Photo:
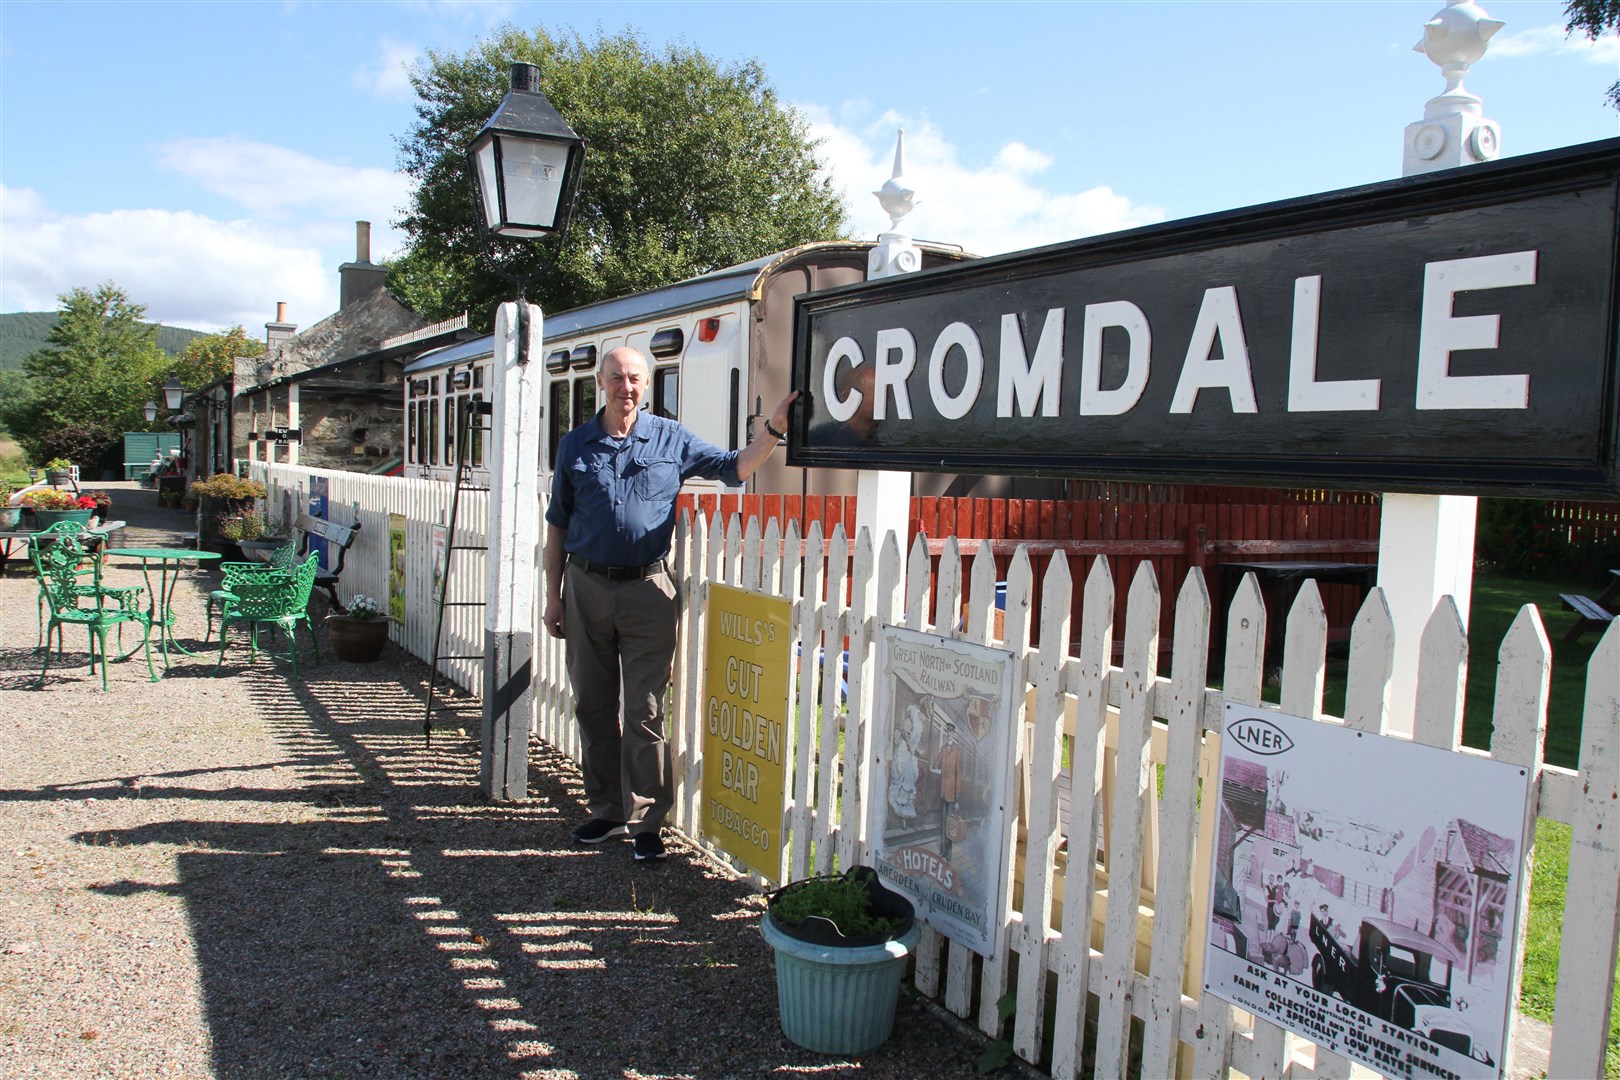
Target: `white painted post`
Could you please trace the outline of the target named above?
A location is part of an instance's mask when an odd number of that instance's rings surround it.
[[[1412,735],[1416,703],[1418,641],[1441,596],[1452,595],[1465,628],[1469,616],[1477,503],[1475,496],[1436,496],[1384,492],[1382,497],[1378,581],[1388,600],[1398,645],[1390,686],[1388,731]],[[1469,67],[1484,55],[1489,38],[1504,26],[1469,0],[1452,0],[1425,25],[1424,38],[1413,48],[1441,67],[1447,90],[1426,104],[1424,119],[1407,126],[1404,138],[1403,175],[1410,176],[1495,159],[1500,152],[1499,126],[1482,116],[1480,100],[1461,85]]]
[[[904,548],[908,541],[911,473],[876,470],[859,470],[857,474],[856,536],[862,528],[869,531],[874,550],[881,548],[885,534],[893,532],[899,547]],[[880,233],[878,245],[869,252],[867,280],[876,280],[921,269],[921,252],[909,236],[897,231]],[[915,191],[907,186],[903,176],[903,129],[898,133],[892,177],[875,194],[884,210],[890,214],[893,229],[915,204]]]
[[[298,383],[290,383],[288,387],[288,416],[287,425],[289,429],[301,429],[300,416],[300,392]],[[287,465],[297,465],[299,461],[300,442],[289,439],[287,443]]]
[[[535,709],[533,693],[535,606],[540,530],[537,462],[542,418],[542,366],[527,360],[539,354],[543,314],[537,306],[527,304],[527,348],[520,347],[520,323],[517,303],[504,303],[497,310],[494,341],[490,476],[484,638],[485,649],[479,785],[488,799],[513,800],[526,798],[528,740]]]

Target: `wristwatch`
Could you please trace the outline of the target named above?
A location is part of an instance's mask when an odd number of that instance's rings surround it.
[[[772,425],[769,418],[764,419],[764,426],[767,433],[778,440],[782,440],[786,438],[786,433],[776,430]]]

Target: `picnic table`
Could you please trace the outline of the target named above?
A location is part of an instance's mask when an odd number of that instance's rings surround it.
[[[1606,628],[1615,618],[1620,609],[1620,569],[1611,568],[1608,572],[1609,580],[1603,591],[1595,598],[1574,594],[1559,594],[1563,608],[1577,614],[1577,620],[1563,638],[1564,644],[1573,643],[1589,630]]]

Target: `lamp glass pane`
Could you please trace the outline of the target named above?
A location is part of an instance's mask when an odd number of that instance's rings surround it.
[[[500,224],[499,195],[496,176],[494,138],[489,138],[474,146],[472,153],[481,200],[487,228],[494,229]]]
[[[555,226],[567,166],[568,146],[560,143],[502,136],[501,162],[507,202],[507,222],[521,228],[549,230]]]

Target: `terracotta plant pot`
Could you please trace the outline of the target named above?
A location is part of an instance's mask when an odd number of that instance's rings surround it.
[[[333,614],[325,619],[329,639],[334,653],[338,659],[353,662],[365,663],[377,661],[388,640],[390,620],[386,618],[359,619]]]

